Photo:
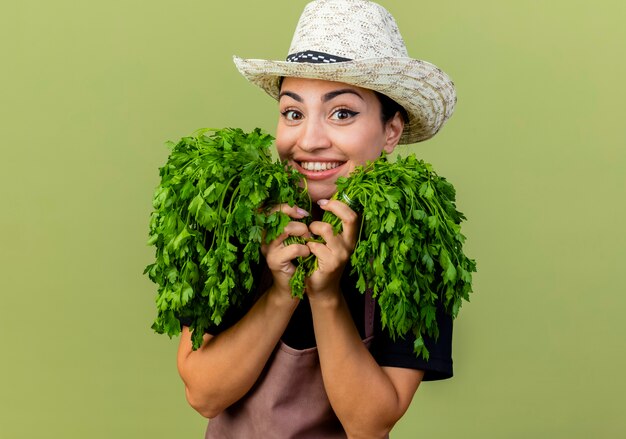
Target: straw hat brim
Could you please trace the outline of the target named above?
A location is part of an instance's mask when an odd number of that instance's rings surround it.
[[[279,81],[281,77],[293,77],[319,79],[345,83],[377,91],[393,99],[407,111],[408,119],[399,143],[409,144],[427,140],[436,134],[453,112],[456,102],[456,94],[454,84],[446,74],[434,65],[425,61],[408,58],[383,58],[363,59],[332,63],[306,63],[242,58],[235,56],[234,63],[243,76],[264,90],[276,100],[279,95]]]

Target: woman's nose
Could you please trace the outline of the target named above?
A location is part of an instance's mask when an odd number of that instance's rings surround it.
[[[325,149],[331,146],[331,142],[323,123],[314,119],[307,119],[299,135],[297,143],[298,147],[304,151],[311,152],[321,149]]]

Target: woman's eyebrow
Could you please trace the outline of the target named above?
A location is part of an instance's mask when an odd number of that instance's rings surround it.
[[[353,94],[357,96],[362,100],[364,100],[362,96],[355,90],[353,89],[348,88],[344,89],[341,89],[330,92],[322,96],[322,102],[327,102],[342,94],[344,94],[348,93]]]
[[[279,94],[279,100],[284,96],[288,96],[297,101],[301,103],[303,103],[303,98],[298,95],[298,94],[288,91],[284,91]]]

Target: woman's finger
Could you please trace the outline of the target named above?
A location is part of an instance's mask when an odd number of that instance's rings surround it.
[[[296,268],[292,261],[299,257],[307,257],[311,252],[307,246],[303,244],[294,244],[287,246],[278,248],[267,254],[266,261],[268,268],[272,271],[281,271],[290,275]]]
[[[353,250],[354,246],[341,235],[334,235],[332,228],[329,224],[321,222],[311,224],[312,229],[323,229],[323,231],[320,230],[319,233],[314,232],[323,238],[325,243],[310,241],[306,244],[312,253],[316,255],[320,264],[324,261],[336,260],[339,265],[343,264],[350,256]]]
[[[283,248],[290,246],[285,243],[285,241],[288,237],[293,236],[305,238],[309,238],[311,235],[306,224],[296,221],[290,221],[285,227],[282,233],[272,241],[266,244],[262,244],[261,249],[262,253],[266,258],[271,250]],[[286,254],[282,253],[280,258],[282,259],[291,253]],[[306,251],[301,248],[300,252]],[[301,256],[299,253],[297,256]],[[289,260],[294,259],[292,258],[288,259]],[[305,247],[302,243],[303,248]]]
[[[310,215],[306,210],[294,205],[293,207],[286,203],[273,206],[269,209],[268,213],[273,213],[279,211],[286,214],[292,218],[297,219],[301,219]]]
[[[266,211],[266,215],[271,215],[277,212],[281,212],[293,219],[299,220],[304,218],[310,215],[307,211],[297,206],[291,206],[286,203],[275,205]],[[262,243],[265,244],[266,242],[266,230],[263,230],[262,235]],[[274,241],[278,239],[278,237],[273,238]],[[284,236],[281,241],[285,239]]]
[[[304,223],[296,221],[290,221],[285,227],[282,234],[277,237],[276,241],[281,244],[290,236],[300,237],[305,238],[309,238],[311,235],[308,226]]]
[[[332,244],[343,240],[343,237],[340,235],[335,235],[332,225],[328,223],[321,221],[314,221],[308,227],[311,233],[322,238],[326,243],[332,245]]]
[[[295,266],[292,261],[299,257],[307,257],[311,252],[307,245],[297,243],[286,245],[284,241],[290,235],[284,234],[269,244],[262,246],[262,251],[269,269],[273,272],[281,272],[290,275],[295,271]]]
[[[337,200],[327,200],[323,199],[318,201],[318,203],[323,210],[329,211],[336,215],[342,222],[342,235],[346,241],[355,244],[359,226],[359,215],[346,204]],[[316,233],[313,229],[312,233]]]

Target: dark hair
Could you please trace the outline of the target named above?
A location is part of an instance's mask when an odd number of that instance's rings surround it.
[[[373,91],[381,104],[381,119],[384,125],[385,124],[394,117],[397,112],[399,112],[404,122],[408,124],[408,114],[404,108],[395,101],[387,96],[377,91]]]

